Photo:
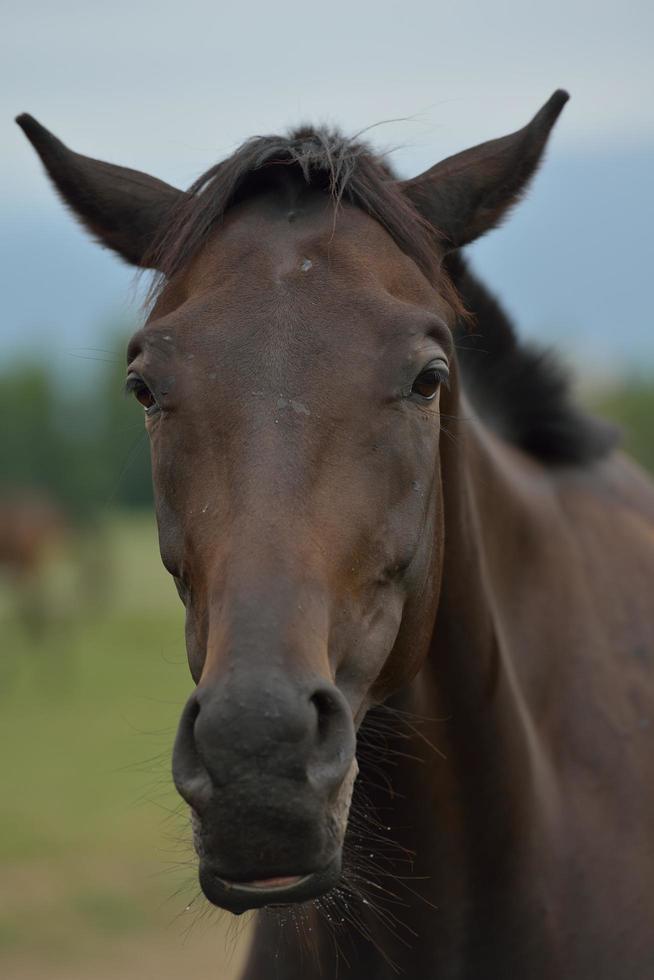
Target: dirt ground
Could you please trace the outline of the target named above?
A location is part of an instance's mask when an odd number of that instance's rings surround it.
[[[84,960],[77,962],[54,963],[45,961],[38,955],[22,955],[3,959],[0,965],[0,973],[4,980],[181,980],[237,980],[244,961],[247,942],[233,944],[232,940],[226,940],[224,928],[220,927],[213,929],[206,927],[194,930],[192,936],[185,940],[174,934],[153,934],[129,941],[123,939],[103,951],[102,959]]]
[[[237,980],[247,951],[249,935],[248,916],[237,918],[210,907],[186,877],[175,881],[162,876],[155,864],[70,860],[65,875],[57,861],[22,862],[4,866],[0,882],[0,980],[181,980]]]

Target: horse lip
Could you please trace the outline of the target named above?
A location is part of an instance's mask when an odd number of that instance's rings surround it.
[[[264,879],[257,879],[249,881],[234,881],[217,876],[227,889],[233,891],[250,892],[255,893],[268,892],[281,893],[292,891],[309,880],[313,875],[313,873],[307,875],[281,876]]]
[[[236,880],[224,878],[218,869],[205,859],[200,861],[200,883],[205,896],[211,903],[237,914],[256,908],[273,905],[284,905],[309,901],[320,896],[335,887],[340,877],[341,867],[341,855],[340,850],[323,870],[297,875],[279,875],[260,879]]]

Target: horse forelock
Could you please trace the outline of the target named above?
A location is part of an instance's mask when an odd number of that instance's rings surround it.
[[[365,143],[344,136],[336,130],[302,127],[285,136],[257,136],[248,140],[228,158],[216,164],[199,177],[184,195],[154,242],[147,262],[160,271],[150,290],[150,299],[155,299],[167,281],[177,274],[202,247],[213,229],[231,207],[291,173],[298,182],[330,196],[337,211],[343,200],[360,208],[383,226],[403,252],[410,256],[429,279],[433,280],[440,264],[442,236],[417,210],[401,189],[392,168]],[[456,313],[463,314],[463,308],[444,271],[439,269],[439,288],[446,290]]]

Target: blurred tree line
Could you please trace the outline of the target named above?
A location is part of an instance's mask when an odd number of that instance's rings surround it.
[[[91,518],[100,511],[115,507],[140,508],[151,505],[149,444],[144,427],[142,408],[123,393],[125,377],[125,343],[114,334],[107,350],[84,356],[90,364],[89,378],[82,379],[72,370],[70,383],[63,383],[42,359],[23,360],[9,365],[0,374],[0,489],[10,493],[27,489],[44,492],[58,501],[73,518],[80,520]]]
[[[0,490],[33,490],[45,492],[59,502],[75,520],[83,520],[109,508],[139,508],[151,506],[149,446],[140,406],[123,395],[125,340],[114,333],[104,349],[89,357],[90,376],[84,382],[77,377],[64,385],[45,362],[37,359],[11,364],[0,373]],[[590,398],[592,408],[623,426],[625,448],[654,473],[654,381],[627,378]]]
[[[622,430],[623,438],[622,447],[654,474],[654,380],[633,377],[626,378],[599,393],[592,401],[591,407],[601,415],[616,422]]]

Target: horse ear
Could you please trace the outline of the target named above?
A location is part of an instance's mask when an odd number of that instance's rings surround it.
[[[520,198],[537,168],[550,132],[569,96],[564,90],[557,90],[528,124],[513,134],[481,144],[446,159],[412,180],[401,182],[401,186],[418,210],[444,237],[451,248],[457,248],[471,242],[499,223],[505,214]]]
[[[132,264],[147,267],[151,265],[148,255],[156,235],[163,223],[183,194],[172,186],[141,172],[96,160],[73,152],[28,114],[17,116],[16,121],[34,147],[60,195],[81,221],[100,242],[112,249]]]

